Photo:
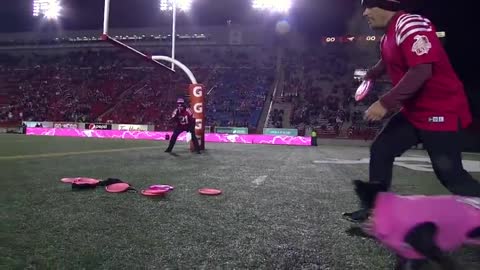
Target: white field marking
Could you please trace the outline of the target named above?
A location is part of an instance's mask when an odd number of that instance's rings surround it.
[[[399,157],[395,159],[394,165],[417,171],[433,172],[432,164],[429,157],[417,156],[411,156],[409,157]],[[313,160],[313,164],[347,164],[351,165],[356,164],[369,164],[369,158],[364,158],[356,160],[336,159]],[[471,172],[480,172],[480,161],[470,160],[462,160],[463,166],[466,171]]]
[[[41,154],[27,155],[5,156],[0,156],[0,160],[9,160],[28,159],[57,157],[61,157],[65,156],[90,154],[105,153],[109,153],[129,151],[141,150],[160,149],[165,147],[161,147],[159,146],[157,147],[141,147],[121,148],[113,149],[95,150],[83,151],[71,152],[49,153]]]
[[[267,175],[262,175],[264,176],[260,176],[255,179],[252,183],[258,186],[262,184],[263,184],[263,183],[266,179],[269,176]]]

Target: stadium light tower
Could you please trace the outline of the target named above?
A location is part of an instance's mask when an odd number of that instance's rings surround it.
[[[61,14],[62,6],[60,0],[33,0],[33,16],[36,17],[42,16],[47,19],[50,20],[56,20]]]
[[[168,12],[173,11],[172,18],[172,59],[175,59],[175,52],[176,30],[176,16],[177,8],[184,12],[188,12],[191,8],[193,0],[160,0],[160,10],[163,12]],[[172,62],[172,69],[174,69],[174,65]]]
[[[270,11],[276,13],[288,13],[292,6],[292,0],[252,0],[252,6],[254,9],[261,10],[265,10]]]

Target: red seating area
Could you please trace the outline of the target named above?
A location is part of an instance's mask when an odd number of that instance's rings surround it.
[[[80,48],[72,51],[56,51],[48,50],[41,54],[33,52],[20,55],[0,53],[0,59],[4,60],[0,65],[0,104],[4,103],[0,108],[0,122],[17,120],[47,121],[114,122],[128,124],[154,124],[159,129],[170,129],[169,118],[174,107],[176,98],[185,95],[190,81],[183,71],[177,68],[176,75],[165,72],[131,53],[114,49],[89,50]],[[267,76],[273,79],[273,57],[260,48],[252,46],[231,48],[227,46],[197,47],[179,47],[177,54],[179,60],[191,68],[198,81],[206,85],[207,90],[214,86],[220,87],[229,83],[226,76],[215,76],[218,70],[243,68],[250,71],[241,76],[243,82],[235,88],[236,92],[246,94],[238,95],[226,95],[224,91],[214,91],[208,97],[208,101],[220,102],[227,97],[239,106],[243,104],[240,111],[246,115],[250,115],[250,108],[244,104],[253,104],[257,116],[253,124],[257,124],[259,113],[265,104],[265,93],[272,87],[263,79]],[[225,124],[239,124],[234,115],[224,115]],[[269,64],[271,69],[256,75],[257,68],[264,68]],[[145,48],[152,54],[164,53],[155,48]],[[216,119],[214,111],[210,119]]]

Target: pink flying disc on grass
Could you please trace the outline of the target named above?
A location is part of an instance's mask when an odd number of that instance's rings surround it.
[[[149,188],[149,190],[153,190],[166,189],[169,191],[173,190],[174,188],[173,186],[167,185],[151,185]]]
[[[373,86],[373,82],[370,80],[364,80],[357,89],[355,96],[355,100],[358,101],[360,101],[365,98],[372,88]]]
[[[222,192],[221,190],[209,188],[201,188],[203,189],[199,189],[198,192],[203,195],[207,195],[212,196],[220,195]]]
[[[66,183],[72,183],[77,179],[79,178],[63,178],[62,177],[61,182]]]
[[[97,184],[101,181],[100,180],[91,178],[79,177],[75,178],[63,178],[62,177],[61,182],[65,183],[86,184],[93,184],[91,185]]]
[[[129,189],[130,185],[126,183],[116,183],[106,186],[105,189],[106,191],[112,193],[119,193],[127,191]]]
[[[149,189],[145,190],[142,190],[141,193],[142,195],[147,196],[163,196],[169,192],[169,189]]]

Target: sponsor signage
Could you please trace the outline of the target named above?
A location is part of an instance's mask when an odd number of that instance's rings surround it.
[[[112,129],[112,125],[110,124],[100,124],[88,123],[90,124],[85,124],[85,129],[94,130],[110,130]]]
[[[37,125],[41,125],[41,127],[46,128],[51,128],[53,127],[53,123],[51,122],[43,122],[27,121],[22,122],[28,127],[37,127]]]
[[[265,135],[279,135],[294,136],[298,136],[298,130],[296,129],[289,129],[271,128],[264,128],[263,133]]]
[[[129,131],[148,131],[148,125],[142,125],[124,124],[119,124],[118,126],[118,130]]]
[[[216,133],[225,134],[248,134],[248,128],[236,127],[216,127],[215,130]]]
[[[54,124],[54,128],[68,128],[75,129],[79,128],[79,125],[76,123],[57,122],[55,123]]]

